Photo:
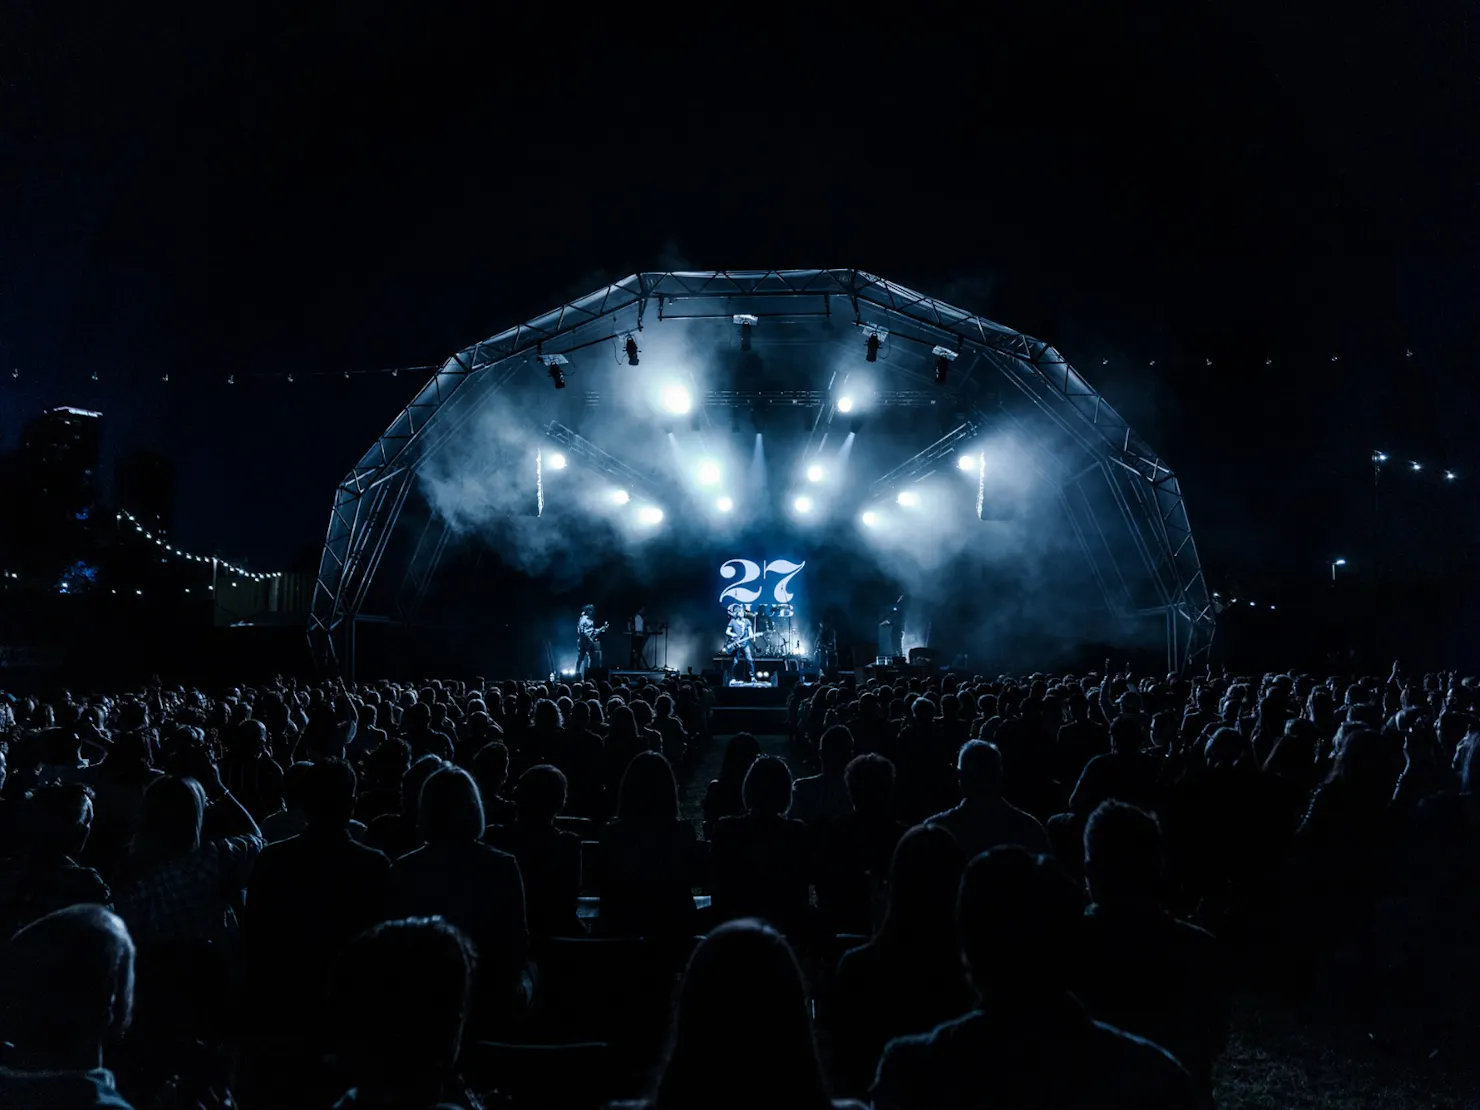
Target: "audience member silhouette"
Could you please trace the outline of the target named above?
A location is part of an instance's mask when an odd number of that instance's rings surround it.
[[[458,1066],[464,1034],[470,1020],[477,960],[475,947],[459,929],[442,919],[433,917],[387,921],[354,938],[334,968],[329,1005],[339,1050],[336,1063],[348,1089],[335,1104],[335,1110],[465,1110]]]
[[[642,1102],[616,1105],[634,1110],[752,1110],[759,1107],[793,1110],[842,1110],[859,1104],[833,1101],[817,1049],[805,983],[789,944],[777,930],[757,920],[738,920],[717,927],[696,948],[685,972],[672,1022],[671,1038],[650,1097]]]
[[[649,752],[638,755],[630,763],[620,786],[616,816],[601,832],[598,930],[603,936],[677,939],[694,935],[697,925],[692,890],[696,875],[699,850],[693,825],[681,818],[676,782],[670,765],[659,753]]]
[[[733,735],[726,745],[718,778],[710,782],[703,803],[703,830],[706,839],[712,840],[716,824],[720,818],[744,814],[743,785],[751,766],[760,754],[759,744],[754,736],[746,731]]]
[[[113,1074],[104,1066],[106,1050],[122,1036],[132,1020],[135,948],[123,920],[98,905],[74,905],[41,917],[10,937],[0,956],[0,1039],[9,1045],[0,1066],[0,1105],[10,1110],[47,1110],[67,1108],[130,1110],[130,1104],[118,1094]]]
[[[756,759],[745,778],[743,793],[746,815],[720,818],[716,825],[711,852],[712,907],[718,920],[757,917],[792,935],[802,935],[808,928],[811,839],[807,825],[784,817],[791,803],[791,774],[784,761],[771,755]]]
[[[1155,1044],[1095,1020],[1068,990],[1070,974],[1065,958],[1077,925],[1079,898],[1069,881],[1043,857],[1036,860],[1020,847],[1005,847],[982,854],[968,864],[959,894],[958,919],[966,965],[981,998],[979,1008],[930,1032],[899,1038],[886,1047],[873,1088],[873,1110],[990,1104],[1068,1110],[1091,1106],[1129,1110],[1189,1109],[1199,1105],[1189,1075],[1173,1057]]]
[[[892,817],[892,805],[895,776],[893,766],[884,756],[870,753],[852,759],[844,773],[853,811],[822,828],[815,879],[818,904],[826,928],[834,933],[873,935],[875,922],[875,892],[884,885],[897,844],[907,827]]]
[[[790,817],[814,827],[822,826],[851,812],[852,807],[844,774],[853,754],[853,736],[845,725],[835,725],[823,732],[819,745],[821,771],[819,775],[798,779],[794,785]]]
[[[838,966],[828,1009],[833,1040],[835,1072],[842,1093],[866,1095],[884,1046],[896,1036],[927,1031],[972,1009],[976,999],[961,959],[956,917],[957,894],[967,859],[956,839],[942,827],[916,826],[899,841],[890,872],[888,913],[874,939],[844,954]]]
[[[567,795],[567,780],[561,771],[551,764],[539,764],[524,772],[514,789],[518,816],[512,827],[487,830],[486,842],[515,856],[523,880],[530,938],[537,939],[586,935],[577,918],[581,873],[581,840],[577,835],[557,828],[555,819],[563,810]]]
[[[481,842],[486,830],[478,787],[467,771],[446,765],[425,781],[419,807],[425,846],[398,859],[391,868],[390,912],[398,917],[442,917],[460,929],[481,953],[476,985],[474,1019],[480,1029],[497,1029],[528,1004],[531,988],[528,965],[529,939],[524,888],[515,857]]]
[[[96,870],[76,863],[88,839],[93,819],[93,791],[82,783],[56,784],[36,788],[23,802],[21,816],[22,850],[0,864],[0,935],[7,936],[49,913],[68,906],[89,903],[107,906],[111,901],[110,889]]]
[[[1164,852],[1161,829],[1153,816],[1127,804],[1108,800],[1091,814],[1084,837],[1085,871],[1091,904],[1085,912],[1080,969],[1073,986],[1094,1017],[1167,1048],[1187,1069],[1206,1100],[1211,1098],[1211,1067],[1224,1046],[1228,1031],[1230,994],[1225,953],[1209,932],[1169,915],[1161,905],[1165,889]]]
[[[424,833],[420,809],[422,792],[427,781],[435,774],[451,766],[439,757],[427,755],[415,760],[406,771],[401,783],[401,795],[399,812],[380,816],[369,827],[365,839],[366,845],[382,852],[393,862],[424,844]]]
[[[126,867],[127,880],[115,890],[115,906],[137,944],[174,941],[218,941],[234,939],[238,933],[236,911],[249,876],[264,843],[254,821],[215,780],[215,798],[209,800],[205,789],[197,780],[167,776],[152,783],[145,794],[139,826]],[[246,832],[203,841],[202,828],[208,806],[223,808]]]
[[[1001,753],[995,744],[973,739],[961,747],[957,762],[958,776],[962,799],[955,807],[929,818],[927,824],[940,826],[952,834],[968,859],[995,847],[1016,844],[1035,854],[1049,852],[1048,837],[1041,823],[1030,814],[1012,805],[1002,797],[1003,769]]]
[[[357,779],[351,766],[343,760],[328,758],[309,766],[303,781],[302,803],[308,823],[304,833],[264,848],[250,878],[243,918],[243,938],[258,1015],[257,1026],[281,1046],[294,1046],[322,1027],[318,1010],[328,969],[349,939],[384,918],[391,861],[382,853],[353,841],[348,829],[355,802]]]

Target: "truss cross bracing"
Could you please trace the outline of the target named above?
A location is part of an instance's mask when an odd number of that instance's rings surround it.
[[[742,315],[755,318],[746,338],[758,345],[857,346],[861,358],[865,331],[880,334],[879,356],[906,388],[880,392],[880,405],[941,406],[962,424],[981,420],[984,412],[1018,427],[1032,469],[1055,490],[1109,609],[1124,616],[1149,615],[1165,621],[1168,669],[1183,669],[1208,652],[1215,617],[1177,479],[1170,468],[1051,345],[860,270],[831,270],[638,273],[455,353],[438,369],[335,489],[308,628],[317,659],[329,669],[349,669],[354,621],[368,619],[366,599],[419,468],[508,386],[522,376],[547,374],[545,359],[558,354],[574,382],[585,358],[611,358],[606,348],[643,329],[690,326],[698,320],[718,327]],[[808,411],[813,437],[840,419],[833,389],[802,388],[779,391],[713,390],[699,394],[695,411],[791,407]],[[400,594],[416,599],[423,594],[446,545],[445,526],[427,525]],[[550,425],[547,436],[635,483],[638,476],[566,427]],[[935,384],[936,347],[953,353],[946,386]],[[896,472],[929,469],[928,449]],[[587,407],[604,403],[599,391],[584,397]],[[900,479],[887,475],[878,487],[882,493]]]

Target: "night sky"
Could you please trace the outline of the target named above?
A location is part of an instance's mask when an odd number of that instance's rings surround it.
[[[22,421],[50,404],[93,405],[107,414],[107,452],[155,447],[181,463],[176,540],[274,570],[320,542],[334,485],[420,385],[420,377],[342,373],[426,363],[633,270],[859,266],[1055,343],[1179,472],[1210,578],[1320,582],[1328,558],[1366,535],[1373,447],[1474,475],[1445,494],[1468,511],[1480,472],[1471,432],[1475,375],[1480,107],[1475,31],[1457,0],[1377,13],[1343,6],[1339,26],[1289,3],[1168,4],[1090,15],[1042,4],[808,22],[751,10],[722,24],[683,8],[521,9],[474,5],[232,3],[183,7],[146,25],[130,6],[18,1],[7,6],[0,81],[0,447],[13,447]],[[1431,507],[1457,544],[1469,535]]]

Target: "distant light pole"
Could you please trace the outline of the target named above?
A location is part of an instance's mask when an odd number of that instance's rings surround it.
[[[1331,573],[1333,585],[1336,581],[1337,577],[1337,568],[1345,566],[1347,562],[1345,558],[1336,558],[1331,563]]]

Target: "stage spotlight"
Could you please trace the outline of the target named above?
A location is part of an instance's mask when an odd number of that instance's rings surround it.
[[[728,496],[722,496],[717,499],[715,504],[718,511],[725,513],[732,511],[734,504],[732,499]]]
[[[880,345],[880,339],[876,333],[868,336],[866,342],[866,361],[870,363],[876,362]]]
[[[822,481],[825,475],[824,469],[820,464],[814,463],[809,465],[806,471],[807,480],[814,483]]]
[[[758,317],[751,314],[735,314],[732,319],[734,323],[740,326],[740,350],[748,353],[751,349],[752,329],[758,322]]]
[[[665,387],[662,394],[662,405],[670,412],[677,414],[684,414],[689,412],[692,403],[689,391],[682,384],[674,383]]]
[[[877,526],[880,518],[877,512],[869,510],[862,513],[861,518],[861,522],[866,526],[871,528]]]
[[[931,352],[935,357],[934,369],[936,385],[945,385],[947,381],[951,363],[958,357],[958,352],[949,349],[942,346],[935,346]]]
[[[711,459],[705,459],[699,463],[697,471],[697,478],[700,484],[708,486],[718,484],[721,478],[721,472],[719,464]]]
[[[629,366],[635,366],[639,365],[639,349],[636,341],[634,337],[630,335],[626,338],[625,347],[625,352]]]
[[[556,389],[564,389],[566,385],[563,367],[569,363],[566,357],[559,354],[544,355],[540,353],[539,358],[546,366],[548,375]]]
[[[918,505],[919,501],[918,494],[912,490],[904,490],[898,494],[896,500],[899,505],[906,507],[912,507]]]
[[[559,470],[564,469],[567,465],[568,461],[565,455],[559,452],[553,452],[548,455],[547,460],[549,467],[554,470]]]
[[[617,489],[611,495],[614,502],[618,504],[627,504],[630,500],[630,494],[624,489]]]
[[[854,404],[852,397],[845,395],[838,400],[837,404],[837,408],[839,412],[846,414],[852,411]]]
[[[638,519],[640,523],[647,525],[655,525],[661,522],[664,517],[663,511],[655,506],[642,506],[638,512]]]
[[[978,470],[980,466],[980,457],[976,455],[964,454],[958,457],[958,465],[961,470],[969,472]]]
[[[811,498],[805,495],[796,497],[793,503],[795,509],[798,513],[805,514],[810,513],[813,508],[813,502]]]

